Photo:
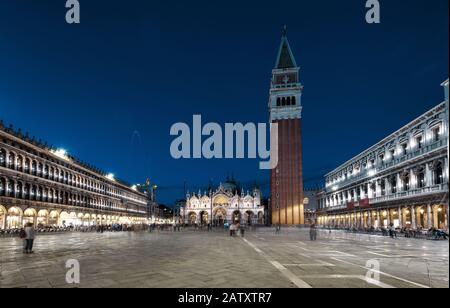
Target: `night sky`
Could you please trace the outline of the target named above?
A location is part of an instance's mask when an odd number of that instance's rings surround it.
[[[381,25],[370,25],[365,22],[365,0],[293,1],[215,1],[81,0],[81,25],[68,25],[65,21],[65,0],[0,0],[0,118],[84,160],[133,184],[144,181],[148,177],[160,186],[159,199],[170,204],[183,196],[183,182],[187,181],[188,189],[197,191],[212,182],[217,184],[232,174],[246,187],[257,181],[267,193],[269,175],[268,171],[258,171],[258,160],[173,160],[168,149],[172,140],[168,130],[176,122],[192,123],[192,114],[201,114],[205,122],[268,122],[267,106],[271,71],[274,67],[283,25],[287,24],[289,41],[301,70],[301,80],[304,85],[303,110],[304,175],[306,187],[321,184],[323,175],[444,100],[440,83],[448,78],[449,29],[448,0],[381,1]]]

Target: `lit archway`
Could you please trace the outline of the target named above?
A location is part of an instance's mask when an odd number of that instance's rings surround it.
[[[213,203],[214,206],[228,206],[229,204],[229,197],[225,195],[221,194],[219,194],[214,198]]]
[[[22,227],[22,221],[23,213],[21,209],[17,207],[12,207],[7,211],[6,229],[14,229]]]
[[[221,207],[219,207],[214,210],[213,215],[214,219],[214,223],[217,225],[222,225],[226,222],[227,218],[227,213],[225,209]]]
[[[37,226],[40,227],[44,227],[48,225],[49,214],[47,210],[40,210],[37,214]]]
[[[200,212],[200,223],[201,225],[205,225],[209,223],[209,216],[207,211],[204,211]]]
[[[250,210],[246,211],[245,215],[246,219],[246,223],[249,225],[252,225],[254,222],[254,213],[251,211]]]
[[[189,218],[189,223],[191,224],[195,224],[197,220],[197,214],[194,212],[190,212],[188,216]]]
[[[53,226],[58,226],[59,222],[59,220],[58,222],[60,216],[58,211],[56,210],[52,210],[49,214],[48,225]]]
[[[234,211],[232,215],[232,221],[233,223],[237,223],[241,221],[241,215],[240,211]]]
[[[24,227],[25,226],[28,224],[32,224],[35,225],[35,221],[37,217],[37,212],[36,210],[32,208],[29,208],[24,211],[22,223]]]
[[[7,211],[5,207],[1,205],[0,206],[0,230],[1,230],[5,228],[6,220],[6,215]]]

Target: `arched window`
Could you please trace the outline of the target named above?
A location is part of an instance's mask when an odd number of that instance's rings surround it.
[[[24,172],[26,173],[30,173],[31,166],[30,163],[30,159],[26,158],[25,161]]]
[[[405,191],[409,191],[410,187],[410,178],[409,174],[405,174],[403,177],[403,190]]]
[[[6,167],[6,151],[4,149],[0,149],[0,166],[5,167]]]
[[[37,165],[36,161],[34,161],[32,162],[31,173],[33,175],[37,175]]]
[[[5,196],[6,194],[6,180],[4,178],[0,178],[0,196]]]
[[[11,169],[15,169],[15,157],[14,153],[10,153],[9,156],[9,162],[8,167]]]
[[[47,165],[45,165],[43,170],[43,174],[44,178],[48,179],[49,177],[49,169]]]
[[[286,106],[286,98],[283,97],[282,100],[282,106]]]
[[[29,199],[30,197],[30,184],[25,184],[24,191],[24,197],[25,199]]]
[[[278,107],[281,106],[281,100],[279,96],[277,99],[277,105]]]
[[[290,106],[291,104],[291,97],[287,97],[287,106]]]
[[[42,163],[38,163],[37,168],[37,175],[41,177],[42,177],[43,173],[43,165]]]
[[[434,171],[434,179],[435,185],[438,185],[443,184],[443,171],[442,164],[440,161],[436,166],[436,167]]]
[[[7,186],[8,188],[7,196],[12,197],[14,197],[15,192],[15,188],[14,190],[15,186],[14,183],[10,181]]]
[[[37,198],[37,187],[34,185],[32,185],[31,190],[31,198],[29,199],[33,200],[36,200]]]
[[[17,170],[21,172],[23,171],[23,160],[22,156],[18,155],[17,160]]]
[[[293,96],[291,102],[291,103],[294,107],[296,104],[296,98],[297,97]]]
[[[23,184],[19,182],[17,185],[17,189],[16,198],[18,198],[22,199],[23,195]]]
[[[390,178],[391,192],[393,194],[397,193],[397,183],[396,176],[394,176]]]

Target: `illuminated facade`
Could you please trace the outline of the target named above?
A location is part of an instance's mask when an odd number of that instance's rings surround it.
[[[415,229],[436,227],[435,228],[448,229],[449,198],[449,182],[448,147],[449,128],[448,111],[448,80],[441,85],[445,88],[446,97],[445,101],[365,151],[326,175],[326,187],[319,202],[319,211],[318,224],[329,226],[364,228],[388,226],[392,223],[396,227],[403,227]]]
[[[6,129],[0,121],[0,229],[8,229],[21,227],[26,223],[31,222],[38,226],[86,226],[119,223],[144,223],[147,218],[147,195],[136,191],[135,187],[131,187],[118,180],[111,174],[106,174],[71,157],[65,151],[52,149],[42,143],[23,135],[20,130],[16,132],[10,127]]]
[[[211,223],[214,225],[222,225],[226,222],[239,222],[243,225],[249,224],[251,225],[260,224],[264,224],[265,220],[265,209],[261,202],[261,194],[260,190],[255,188],[251,195],[249,191],[245,194],[243,190],[239,191],[233,182],[227,182],[220,185],[218,189],[214,191],[190,195],[189,192],[186,197],[186,204],[181,210],[182,216],[185,224],[191,224],[204,225]]]

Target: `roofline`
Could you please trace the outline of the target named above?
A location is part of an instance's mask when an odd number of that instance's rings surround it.
[[[20,138],[4,130],[0,130],[0,134],[3,134],[12,138],[17,142],[24,144],[38,152],[45,152],[46,155],[48,155],[54,159],[63,163],[67,163],[73,165],[82,170],[86,172],[96,176],[100,178],[109,184],[116,185],[125,189],[126,189],[135,194],[147,197],[147,195],[143,193],[134,190],[130,187],[120,182],[120,179],[116,180],[112,180],[107,178],[102,174],[85,167],[80,164],[75,160],[71,159],[65,160],[56,155],[49,150],[48,149],[44,149]]]
[[[394,137],[407,128],[414,122],[421,120],[424,117],[429,113],[434,111],[434,110],[438,109],[446,104],[445,101],[440,103],[434,107],[430,109],[418,117],[408,123],[393,133],[384,138],[380,141],[370,147],[359,154],[352,157],[352,158],[345,162],[340,165],[336,168],[324,175],[325,178],[332,174],[337,172],[345,166],[349,164],[353,161],[362,156],[364,156],[376,148],[380,146],[387,141],[393,137]]]

